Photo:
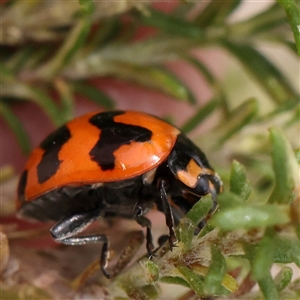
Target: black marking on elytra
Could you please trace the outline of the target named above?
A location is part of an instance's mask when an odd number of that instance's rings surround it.
[[[115,159],[114,152],[122,146],[122,145],[129,144],[132,142],[145,142],[151,140],[152,132],[148,129],[140,126],[120,123],[114,121],[114,117],[118,115],[126,113],[122,111],[116,111],[114,112],[109,112],[99,113],[90,118],[89,122],[101,130],[99,139],[93,148],[89,153],[93,161],[97,162],[97,163],[103,171],[108,170],[112,170],[115,166]]]
[[[46,181],[50,178],[58,171],[61,161],[58,157],[60,151],[64,144],[70,139],[71,135],[70,131],[66,125],[64,125],[56,130],[51,134],[40,144],[40,148],[41,148],[45,151],[40,162],[37,167],[38,183],[42,183]]]
[[[20,178],[20,179],[17,190],[18,198],[20,202],[24,202],[26,201],[25,196],[25,190],[27,183],[28,170],[24,170]]]

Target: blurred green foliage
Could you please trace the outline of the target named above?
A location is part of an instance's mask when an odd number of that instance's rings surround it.
[[[187,287],[194,292],[195,297],[210,296],[214,297],[232,295],[241,299],[300,299],[299,278],[294,279],[292,269],[284,264],[292,263],[299,268],[300,239],[299,134],[299,90],[288,79],[282,68],[262,51],[261,45],[279,46],[287,50],[291,57],[300,57],[299,22],[299,0],[275,1],[259,13],[242,20],[232,21],[231,17],[245,1],[240,0],[222,1],[217,0],[192,2],[183,1],[169,14],[152,7],[150,1],[124,1],[122,5],[117,1],[24,1],[8,1],[1,5],[1,67],[0,112],[3,119],[15,134],[23,151],[27,154],[31,148],[27,133],[13,111],[12,106],[15,101],[32,101],[42,108],[56,127],[73,117],[75,95],[81,94],[105,109],[115,109],[114,100],[90,83],[89,79],[108,75],[165,93],[177,101],[183,101],[193,106],[195,112],[182,127],[183,132],[191,133],[210,117],[218,116],[212,128],[204,134],[199,134],[193,139],[206,151],[224,182],[224,193],[218,196],[219,209],[195,237],[194,230],[199,223],[204,220],[213,204],[209,196],[200,200],[182,221],[177,231],[179,243],[172,253],[163,247],[152,262],[142,262],[143,268],[137,264],[108,284],[107,288],[113,296],[120,287],[130,299],[159,299],[161,292],[157,284],[161,282],[176,284]],[[228,92],[233,86],[226,86],[228,81],[221,79],[202,61],[194,56],[192,49],[216,48],[228,54],[228,59],[239,62],[251,82],[260,87],[272,104],[267,113],[261,113],[262,100],[254,97],[242,99],[233,105]],[[166,62],[181,60],[194,67],[209,85],[212,93],[211,99],[202,106],[198,104],[189,86],[166,68]],[[135,35],[144,26],[155,28],[158,34],[135,40]],[[280,270],[275,277],[271,270],[275,264],[281,264]],[[59,101],[53,101],[50,95],[53,90],[57,92]],[[260,291],[252,291],[253,282],[259,285]],[[113,299],[128,299],[118,295]]]

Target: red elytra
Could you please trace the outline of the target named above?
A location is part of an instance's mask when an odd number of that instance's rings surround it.
[[[104,182],[112,182],[126,179],[134,177],[154,168],[164,160],[168,156],[176,141],[179,130],[173,126],[155,117],[144,113],[132,111],[126,111],[126,113],[114,117],[114,121],[117,123],[140,126],[148,129],[153,133],[150,140],[142,143],[134,142],[123,145],[114,151],[115,161],[115,165],[113,169],[103,171],[95,161],[91,160],[89,153],[94,146],[101,137],[101,130],[89,122],[89,119],[99,112],[93,112],[74,119],[65,125],[69,129],[71,137],[62,147],[57,155],[61,163],[56,173],[44,182],[40,183],[38,179],[37,168],[43,157],[45,150],[40,147],[35,148],[30,156],[25,168],[27,171],[27,180],[24,192],[26,201],[31,201],[43,194],[59,187],[74,184],[86,184]],[[18,202],[17,206],[20,207],[22,203]]]

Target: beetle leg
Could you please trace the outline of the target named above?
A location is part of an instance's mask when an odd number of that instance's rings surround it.
[[[81,232],[91,223],[98,219],[100,213],[93,211],[74,215],[63,219],[53,226],[50,231],[55,241],[68,245],[81,245],[89,243],[95,243],[102,242],[103,244],[101,253],[100,258],[100,266],[103,273],[107,278],[110,278],[110,274],[108,274],[106,270],[108,257],[109,257],[108,244],[108,240],[105,234],[98,234],[83,236],[73,237],[77,234]]]
[[[174,220],[173,215],[168,199],[166,191],[166,182],[165,180],[161,180],[160,182],[159,180],[159,185],[160,197],[164,214],[165,214],[166,220],[166,225],[168,226],[169,230],[169,243],[171,252],[174,246],[174,245],[177,241],[176,235],[174,227]]]
[[[146,245],[147,251],[150,257],[153,255],[152,250],[154,249],[153,240],[151,229],[151,221],[142,214],[144,214],[143,209],[141,205],[137,204],[134,209],[135,217],[136,222],[143,227],[146,227]]]

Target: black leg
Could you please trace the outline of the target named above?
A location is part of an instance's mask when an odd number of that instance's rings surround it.
[[[135,219],[139,225],[140,224],[143,227],[147,227],[146,234],[146,246],[149,256],[151,256],[153,255],[152,251],[154,248],[152,235],[151,228],[151,221],[143,215],[145,213],[143,207],[137,203],[134,210],[135,215]]]
[[[106,235],[101,234],[97,234],[86,236],[81,236],[75,237],[73,236],[81,232],[91,223],[98,219],[99,215],[99,212],[95,211],[74,215],[66,218],[60,221],[50,229],[53,238],[58,242],[68,245],[81,245],[89,243],[95,243],[102,242],[103,244],[100,259],[100,266],[103,273],[108,279],[111,276],[107,273],[106,269],[108,257],[108,241]]]
[[[166,218],[166,225],[168,226],[169,230],[169,243],[171,252],[174,246],[174,245],[177,241],[176,235],[174,227],[174,220],[172,212],[168,199],[166,191],[166,184],[165,180],[161,180],[160,182],[159,180],[159,185],[160,197],[163,210],[164,213]]]

